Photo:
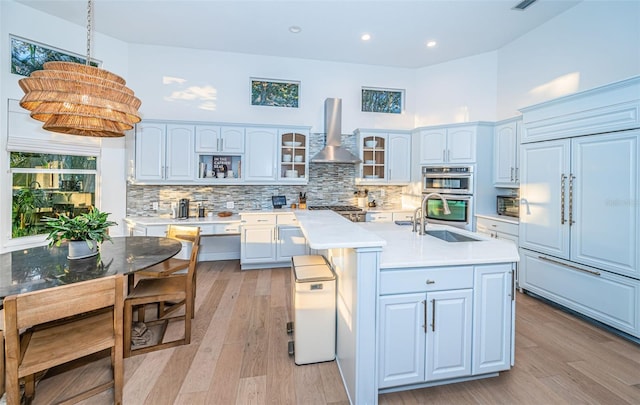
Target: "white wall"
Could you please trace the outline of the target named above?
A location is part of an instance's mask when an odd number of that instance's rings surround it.
[[[418,69],[416,75],[415,93],[417,94],[415,122],[415,127],[431,125],[477,121],[495,121],[495,114],[497,78],[497,52],[490,52],[428,67]]]
[[[130,71],[127,79],[130,86],[143,101],[141,109],[144,118],[270,124],[307,125],[312,126],[312,132],[323,132],[324,100],[330,97],[343,98],[343,133],[350,133],[357,127],[370,128],[413,129],[415,106],[413,98],[414,70],[253,55],[164,47],[132,45],[129,52]],[[282,108],[251,105],[250,90],[251,77],[273,79],[301,81],[299,108]],[[387,114],[365,113],[360,111],[360,91],[362,86],[407,89],[406,111],[402,114]]]
[[[640,74],[640,1],[591,1],[583,2],[505,46],[498,51],[498,70],[497,81],[498,87],[497,120],[519,115],[517,109],[578,91],[585,90]]]

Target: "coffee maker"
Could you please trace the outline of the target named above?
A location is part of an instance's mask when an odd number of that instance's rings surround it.
[[[184,198],[179,200],[178,207],[178,218],[181,219],[187,219],[189,216],[189,200]]]

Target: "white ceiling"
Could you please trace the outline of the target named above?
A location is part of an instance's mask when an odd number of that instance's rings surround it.
[[[416,1],[386,0],[304,0],[286,1],[260,0],[256,1],[234,0],[94,0],[94,27],[96,31],[129,43],[148,44],[264,55],[411,68],[421,67],[495,50],[578,4],[582,0],[539,0],[524,11],[511,10],[521,0],[422,0]],[[15,0],[26,5],[84,26],[87,19],[87,0]],[[371,33],[372,39],[366,43],[359,39],[362,33]],[[302,31],[297,34],[289,33],[289,26],[300,26]],[[427,48],[425,44],[430,40],[438,41],[435,47]]]

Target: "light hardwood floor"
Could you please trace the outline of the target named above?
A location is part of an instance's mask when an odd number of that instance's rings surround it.
[[[289,269],[239,271],[239,261],[201,262],[198,268],[198,289],[191,344],[125,359],[124,405],[204,404],[344,404],[348,402],[335,362],[296,366],[287,353],[286,323],[290,318],[290,290]],[[640,347],[523,294],[517,294],[516,347],[516,365],[512,370],[494,378],[384,395],[378,397],[381,404],[640,404]],[[35,404],[50,404],[62,393],[67,393],[78,385],[77,376],[100,378],[106,375],[108,362],[104,359],[71,370],[59,371],[41,381],[37,388]],[[108,392],[87,400],[84,404],[106,405],[112,402]]]

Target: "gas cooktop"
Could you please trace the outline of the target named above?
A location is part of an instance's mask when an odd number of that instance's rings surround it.
[[[355,212],[362,211],[362,209],[358,207],[354,206],[344,205],[320,205],[316,206],[308,206],[307,209],[310,210],[329,210],[341,212]]]

